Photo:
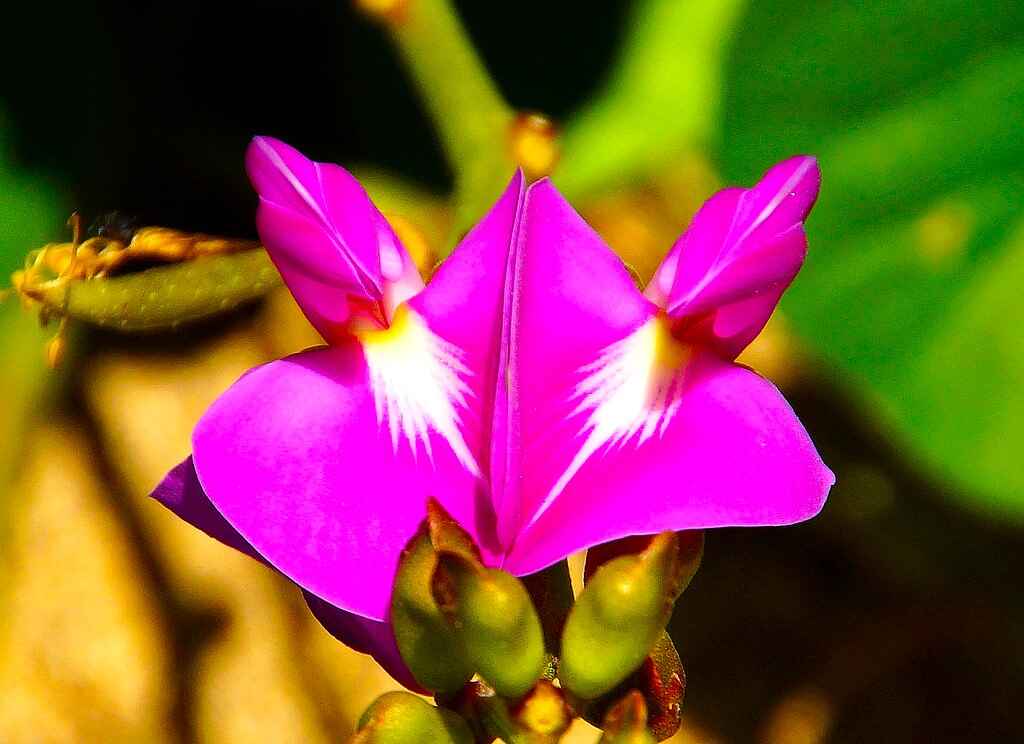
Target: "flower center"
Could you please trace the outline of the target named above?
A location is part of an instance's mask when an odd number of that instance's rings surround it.
[[[403,438],[416,456],[421,448],[432,461],[434,454],[431,441],[431,431],[445,440],[461,464],[473,474],[479,475],[479,468],[462,435],[460,413],[472,393],[465,380],[471,373],[462,362],[460,350],[431,331],[423,320],[404,304],[397,309],[390,325],[384,328],[360,328],[355,333],[361,342],[368,369],[378,423],[383,427],[386,422],[395,452]]]

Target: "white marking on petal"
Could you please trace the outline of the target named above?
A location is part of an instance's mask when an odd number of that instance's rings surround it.
[[[415,313],[404,306],[398,309],[390,328],[360,333],[369,372],[378,423],[382,426],[387,425],[393,447],[396,452],[403,437],[416,457],[421,444],[428,458],[434,461],[429,432],[434,431],[446,440],[460,463],[474,475],[480,476],[480,469],[461,432],[460,410],[466,407],[468,398],[472,393],[465,380],[472,372],[461,362],[461,350],[433,333]]]
[[[531,525],[544,513],[586,462],[600,449],[630,445],[638,446],[655,436],[661,437],[680,408],[683,388],[683,374],[689,354],[688,349],[672,337],[665,317],[654,317],[627,337],[605,348],[596,361],[580,369],[584,377],[577,385],[570,400],[579,401],[571,416],[590,413],[579,434],[586,439],[530,520]]]

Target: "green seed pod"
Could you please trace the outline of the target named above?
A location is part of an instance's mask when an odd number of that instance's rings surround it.
[[[356,732],[348,744],[422,744],[426,742],[433,744],[473,744],[474,737],[467,723],[459,716],[451,711],[434,707],[420,698],[410,693],[397,691],[384,694],[371,704],[360,719]]]
[[[415,678],[423,687],[436,693],[445,694],[458,690],[473,677],[474,670],[462,656],[460,644],[453,629],[441,612],[430,591],[431,579],[439,560],[429,535],[429,526],[425,524],[413,538],[403,552],[396,577],[391,602],[391,621],[399,650],[403,659]]]
[[[125,332],[152,332],[175,329],[181,325],[225,312],[261,297],[282,283],[280,276],[263,249],[253,249],[221,255],[213,255],[115,277],[105,277],[56,283],[26,293],[43,305],[43,312],[51,316],[60,316]]]
[[[609,710],[602,727],[604,732],[598,744],[655,744],[656,740],[647,728],[647,714],[646,705],[643,695],[636,691],[632,691]]]
[[[522,696],[532,688],[542,673],[546,660],[540,620],[528,594],[521,581],[505,572],[488,568],[462,554],[442,553],[432,581],[434,597],[458,635],[465,655],[479,674],[501,695],[514,698]]]
[[[457,553],[469,560],[479,562],[479,553],[471,538],[435,499],[430,499],[427,505],[427,516],[417,533],[402,552],[392,594],[391,619],[400,653],[416,680],[426,688],[445,697],[461,689],[471,678],[475,670],[463,654],[460,640],[433,597],[431,584],[441,550]]]
[[[612,689],[641,665],[661,635],[670,616],[673,604],[684,583],[692,573],[688,562],[680,560],[680,540],[674,533],[667,532],[656,536],[642,553],[618,557],[601,566],[593,575],[569,615],[562,638],[559,678],[564,686],[579,697],[588,700],[596,698]]]

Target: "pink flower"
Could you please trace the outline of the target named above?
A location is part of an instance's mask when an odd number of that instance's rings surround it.
[[[732,360],[760,331],[803,260],[806,244],[801,224],[817,194],[819,175],[814,160],[800,157],[778,165],[752,190],[727,189],[709,201],[663,263],[645,294],[637,290],[623,265],[546,180],[526,188],[520,174],[424,288],[399,240],[355,180],[340,167],[312,162],[280,141],[257,137],[248,151],[247,167],[261,199],[257,220],[261,238],[300,305],[329,344],[249,371],[214,403],[195,428],[192,457],[173,470],[153,494],[163,503],[215,537],[271,565],[302,587],[317,617],[342,640],[375,656],[401,681],[414,685],[396,652],[386,616],[399,553],[424,517],[428,497],[434,497],[476,538],[486,562],[522,576],[589,546],[633,534],[730,525],[779,525],[807,519],[820,509],[833,479],[788,404],[771,384]]]

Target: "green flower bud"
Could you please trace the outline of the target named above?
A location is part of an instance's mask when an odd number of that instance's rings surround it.
[[[461,647],[454,630],[441,612],[430,591],[431,579],[438,563],[438,556],[430,539],[429,526],[425,524],[416,534],[402,553],[392,595],[391,606],[391,622],[401,656],[417,681],[426,689],[443,694],[457,691],[470,680],[475,671],[461,653]]]
[[[444,696],[459,690],[472,678],[474,670],[462,652],[460,640],[437,604],[431,591],[431,581],[438,564],[439,550],[462,554],[469,560],[478,560],[479,553],[471,538],[436,500],[431,499],[427,506],[427,516],[420,528],[403,551],[393,589],[391,605],[391,620],[399,650],[403,659],[418,682],[425,688]]]
[[[454,712],[434,707],[415,695],[405,692],[390,692],[383,695],[371,704],[360,719],[356,732],[348,744],[423,744],[427,742],[434,744],[474,744],[474,737],[467,723]]]
[[[502,696],[519,698],[532,688],[542,673],[545,663],[544,643],[539,617],[522,582],[509,574],[496,569],[489,569],[465,554],[442,553],[433,578],[433,595],[460,639],[465,656],[481,676]]]
[[[641,665],[661,635],[670,616],[674,601],[692,576],[699,561],[690,547],[682,546],[679,536],[667,531],[655,537],[640,554],[619,556],[601,566],[592,576],[569,615],[562,638],[559,677],[564,687],[583,699],[594,699],[611,690]]]
[[[642,694],[634,690],[627,695],[609,710],[602,727],[604,732],[598,744],[655,744],[656,740],[647,727],[647,712],[645,700]]]
[[[625,538],[596,546],[587,551],[584,574],[584,581],[588,583],[596,571],[605,563],[620,556],[639,553],[648,547],[656,536],[650,535],[639,535]],[[679,560],[677,596],[685,590],[696,573],[701,563],[704,550],[704,530],[687,530],[676,533],[678,544],[677,560]]]

